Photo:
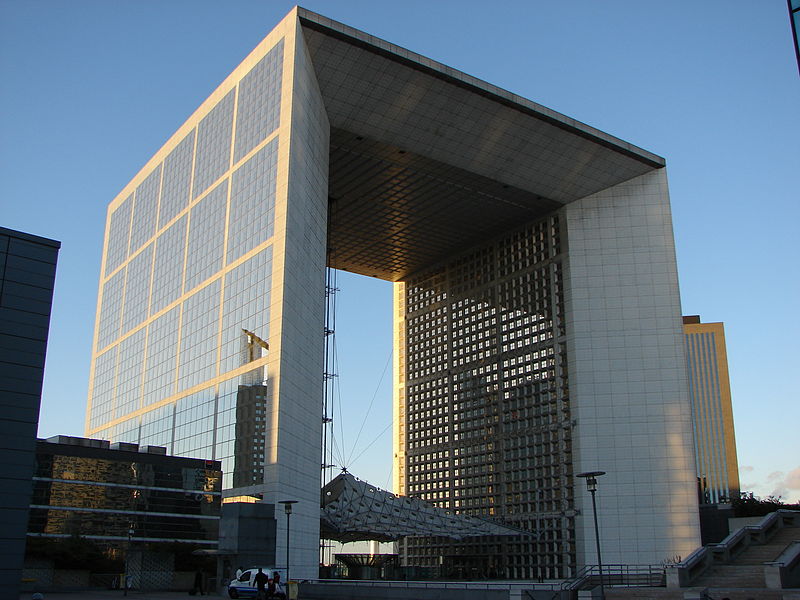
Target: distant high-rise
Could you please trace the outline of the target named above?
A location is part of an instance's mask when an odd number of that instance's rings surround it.
[[[0,590],[10,598],[17,598],[21,578],[35,457],[36,440],[56,266],[60,242],[0,227],[0,462],[0,571]]]
[[[536,545],[515,542],[493,568],[509,577],[566,576],[580,565],[595,562],[590,496],[574,474],[595,469],[607,471],[599,496],[605,560],[612,563],[656,562],[693,551],[699,540],[692,437],[665,161],[652,153],[441,64],[298,7],[275,28],[190,117],[108,206],[87,419],[87,436],[167,446],[170,453],[222,460],[227,495],[260,495],[267,504],[293,499],[291,573],[312,578],[317,570],[322,423],[325,265],[395,282],[395,492],[419,496],[457,511],[505,519],[535,533]],[[405,560],[438,565],[439,548],[409,541]],[[284,544],[284,519],[278,519],[277,544]],[[475,546],[472,554],[485,558],[491,549]]]
[[[740,489],[730,385],[723,323],[701,323],[700,316],[683,316],[690,398],[692,403],[694,440],[697,474],[702,502],[715,504],[730,501],[739,497]]]
[[[798,70],[800,70],[800,0],[787,0],[789,11],[790,25],[793,36],[793,40],[798,66]]]

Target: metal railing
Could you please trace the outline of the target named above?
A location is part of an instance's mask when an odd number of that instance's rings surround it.
[[[613,564],[603,565],[602,572],[603,585],[611,587],[661,587],[666,585],[665,567],[661,565],[636,565]],[[594,588],[600,583],[600,570],[598,565],[587,565],[578,571],[574,577],[561,583],[560,590],[575,590]]]

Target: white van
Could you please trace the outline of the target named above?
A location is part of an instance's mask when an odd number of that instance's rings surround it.
[[[228,585],[228,593],[231,599],[244,598],[255,598],[257,594],[257,588],[254,580],[259,568],[271,579],[276,571],[280,576],[280,583],[277,591],[285,594],[285,580],[286,574],[285,569],[273,567],[251,567],[244,571],[240,577],[230,581]]]

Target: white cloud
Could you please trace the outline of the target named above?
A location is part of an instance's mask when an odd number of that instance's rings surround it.
[[[785,486],[790,489],[795,490],[800,490],[800,465],[798,467],[790,471],[787,475],[785,479]]]
[[[751,492],[757,496],[763,498],[770,496],[779,497],[785,503],[800,503],[800,466],[788,471],[773,471],[761,479],[756,479],[757,475],[754,468],[750,466],[741,466],[739,474],[747,474],[747,481],[741,478],[740,483],[742,491]]]

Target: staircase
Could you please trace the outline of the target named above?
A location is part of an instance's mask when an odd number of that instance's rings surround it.
[[[777,558],[789,543],[800,538],[800,528],[791,527],[780,529],[767,543],[760,545],[751,545],[729,564],[712,566],[696,580],[692,584],[692,586],[715,588],[766,588],[763,563],[772,561]]]
[[[676,566],[672,576],[668,573],[668,580],[672,584],[667,588],[606,588],[607,600],[682,600],[690,598],[721,600],[800,600],[800,588],[778,589],[767,580],[768,563],[775,561],[794,542],[800,539],[800,514],[780,511],[765,519],[760,525],[745,528],[728,536],[722,543],[701,548],[681,564]],[[682,580],[680,586],[674,585],[678,579]],[[682,569],[680,578],[674,576]]]

